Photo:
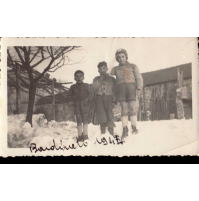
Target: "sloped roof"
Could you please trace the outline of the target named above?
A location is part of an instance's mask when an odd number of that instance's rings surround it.
[[[68,91],[67,91],[63,93],[59,93],[55,95],[55,104],[61,104],[69,102],[66,97],[67,97]],[[51,104],[52,104],[52,96],[43,96],[45,97],[41,97],[37,102],[36,105]]]
[[[42,88],[42,86],[47,85],[51,85],[53,80],[54,79],[47,77],[45,74],[38,82],[37,88]],[[68,90],[66,89],[69,89],[62,84],[70,84],[73,82],[64,83],[60,83],[56,81],[54,83],[54,87],[56,88]],[[26,71],[21,71],[20,77],[21,76],[27,83],[28,85],[29,83],[29,79],[28,75]],[[15,80],[16,78],[15,73],[13,69],[8,69],[7,72],[7,74],[11,76],[14,75],[12,78]],[[34,69],[33,72],[33,77],[36,77],[41,74],[40,72]],[[8,84],[10,82],[9,78],[8,80]],[[20,84],[23,85],[23,84],[24,83]],[[11,82],[10,85],[12,84]]]
[[[183,77],[184,79],[191,78],[192,76],[192,65],[191,63],[187,63],[187,64],[180,65],[173,67],[160,70],[150,72],[142,73],[143,80],[144,84],[144,86],[148,86],[162,83],[167,82],[176,81],[177,79],[177,69],[178,67],[180,71],[183,71]]]

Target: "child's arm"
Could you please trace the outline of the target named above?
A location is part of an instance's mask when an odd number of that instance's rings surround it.
[[[116,80],[113,76],[112,78],[113,82],[112,89],[113,97],[113,101],[116,105],[117,104],[116,93]]]
[[[89,101],[90,102],[91,102],[94,96],[94,93],[92,88],[90,84],[88,84],[88,97],[87,97]]]
[[[137,88],[138,90],[142,90],[143,88],[143,79],[141,73],[140,73],[138,68],[136,65],[134,68],[135,79],[136,77]]]
[[[100,88],[101,84],[99,77],[95,77],[93,80],[93,84],[91,85],[93,85],[93,89],[95,92]]]
[[[110,75],[116,75],[115,68],[116,67],[112,68],[112,69],[110,73]]]

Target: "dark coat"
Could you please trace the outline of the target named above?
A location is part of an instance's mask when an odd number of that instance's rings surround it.
[[[69,101],[75,102],[75,101],[88,99],[90,103],[92,101],[94,94],[94,93],[91,86],[89,84],[85,83],[77,83],[73,85],[72,85],[69,90],[68,97]]]

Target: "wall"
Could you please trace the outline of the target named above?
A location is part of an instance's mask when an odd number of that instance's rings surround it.
[[[74,110],[73,106],[70,104],[56,104],[55,107],[55,120],[59,122],[64,121],[75,121]],[[52,104],[47,104],[45,105],[36,105],[35,108],[35,114],[44,114],[46,119],[49,121],[51,121],[53,119],[52,116]]]
[[[7,109],[8,115],[14,114],[14,112],[16,109],[16,89],[12,87],[12,90],[9,86],[7,89],[8,102],[7,105],[8,105]],[[21,113],[27,113],[28,103],[29,98],[29,94],[27,92],[21,91],[21,107],[20,109]],[[42,91],[42,90],[37,89],[36,93],[40,95],[44,95]],[[35,95],[35,103],[37,102],[40,97],[40,96]],[[23,89],[27,91],[29,89]]]
[[[162,97],[166,96],[166,88],[168,88],[169,98],[169,104],[170,112],[171,114],[175,114],[175,118],[176,116],[176,95],[177,83],[176,81],[174,82],[170,82],[157,85],[156,85],[145,87],[145,103],[146,111],[151,111],[151,96],[153,88],[158,88],[161,96]],[[183,96],[183,99],[187,100],[191,100],[192,98],[192,80],[191,78],[189,79],[183,80],[183,88],[182,92]]]
[[[151,97],[153,88],[158,88],[159,92],[161,96],[162,97],[166,96],[166,88],[168,88],[169,98],[169,109],[170,109],[169,113],[171,114],[175,114],[175,118],[177,116],[176,105],[176,95],[177,83],[176,81],[174,82],[170,82],[157,85],[156,85],[145,87],[145,101],[146,113],[148,110],[148,114],[152,113],[151,112]],[[186,100],[192,100],[192,80],[191,78],[189,79],[183,80],[183,99]],[[116,116],[119,116],[114,119],[117,120],[121,113],[121,108],[119,103],[118,103],[113,110],[114,116],[118,115]],[[185,114],[185,118],[190,118],[191,114],[190,108],[188,109],[187,103],[188,102],[184,101]],[[143,102],[141,107],[142,109],[142,113],[144,113],[144,102]],[[139,104],[137,101],[137,112],[138,110]],[[143,91],[141,95],[142,97],[142,101],[143,99]]]

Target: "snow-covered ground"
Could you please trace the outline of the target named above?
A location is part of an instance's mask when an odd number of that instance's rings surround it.
[[[130,153],[133,155],[156,155],[165,154],[170,153],[168,154],[172,155],[172,151],[184,146],[197,140],[197,136],[194,132],[193,120],[166,120],[162,121],[152,121],[138,122],[138,126],[139,134],[135,135],[131,134],[130,121],[129,124],[129,136],[125,139],[124,148],[128,149],[128,153]],[[30,124],[25,122],[25,115],[21,114],[17,115],[8,116],[8,147],[13,148],[29,148],[30,144],[33,143],[37,144],[37,147],[49,147],[53,145],[53,141],[54,139],[56,144],[60,144],[60,139],[65,144],[70,143],[76,141],[75,137],[77,136],[76,123],[72,122],[56,122],[54,121],[48,122],[42,119],[43,115],[33,115],[33,127],[31,128]],[[89,143],[94,145],[96,138],[100,140],[102,138],[99,127],[91,124],[89,126]],[[116,122],[115,135],[121,136],[122,132],[122,127],[121,122]],[[108,140],[110,136],[107,132],[103,137],[104,137]],[[102,150],[104,148],[100,145]]]

